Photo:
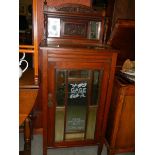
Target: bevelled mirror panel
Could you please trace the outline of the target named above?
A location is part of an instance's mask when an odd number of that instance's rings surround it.
[[[90,30],[88,34],[89,35],[88,38],[90,39],[99,40],[100,36],[101,26],[101,22],[94,21],[90,21],[89,26],[90,26]]]
[[[48,37],[60,37],[60,18],[48,18],[48,33],[47,31],[48,35],[47,33]]]
[[[55,125],[55,141],[58,142],[62,141],[75,140],[94,139],[95,130],[96,124],[96,119],[98,107],[101,78],[102,74],[100,74],[104,71],[98,70],[64,70],[56,70],[56,104]]]
[[[64,70],[59,70],[61,71],[57,71],[56,74],[56,96],[57,106],[64,106],[65,102],[65,96],[66,82],[66,71]]]

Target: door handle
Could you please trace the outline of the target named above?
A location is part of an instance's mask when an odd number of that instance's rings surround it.
[[[50,93],[48,93],[48,107],[52,107],[53,103],[52,98],[52,94]]]

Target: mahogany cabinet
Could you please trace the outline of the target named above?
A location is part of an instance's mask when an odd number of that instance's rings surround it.
[[[99,145],[98,155],[102,150],[102,146],[106,125],[108,111],[109,107],[113,81],[116,61],[117,53],[116,51],[108,48],[98,48],[92,47],[92,48],[85,46],[86,47],[72,46],[50,45],[42,44],[40,48],[40,60],[42,65],[40,65],[41,77],[42,98],[43,114],[43,137],[44,155],[46,154],[47,148],[56,147],[82,146],[85,145]]]
[[[135,0],[108,0],[106,10],[106,16],[109,17],[108,20],[107,41],[108,41],[111,34],[118,19],[122,19],[135,20]]]
[[[126,152],[130,152],[134,151],[135,147],[135,88],[134,84],[129,83],[127,82],[123,79],[119,77],[118,76],[115,80],[113,90],[112,96],[111,100],[112,100],[110,107],[110,110],[108,116],[108,120],[106,132],[105,138],[106,136],[106,142],[108,149],[108,155],[113,155],[117,153]]]
[[[129,60],[134,61],[135,59],[135,21],[133,20],[119,19],[115,24],[113,30],[107,43],[110,46],[115,49],[119,49],[119,53],[117,58],[117,62],[116,66],[118,71],[122,69],[123,63],[124,63],[126,59],[131,59]]]
[[[47,155],[47,149],[59,147],[86,146],[84,145],[98,145],[98,154],[101,154],[104,138],[107,120],[107,116],[109,109],[112,89],[116,63],[117,55],[118,51],[102,44],[104,31],[104,18],[101,13],[99,13],[88,7],[76,4],[72,5],[68,4],[56,7],[49,7],[45,2],[44,9],[44,14],[45,38],[40,45],[39,58],[40,83],[41,93],[41,99],[43,110],[43,151],[44,155]]]

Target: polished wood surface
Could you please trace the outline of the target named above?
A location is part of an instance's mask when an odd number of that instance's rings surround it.
[[[38,31],[38,38],[37,36],[38,40],[38,43],[40,43],[44,37],[44,21],[43,23],[44,19],[43,10],[43,6],[44,0],[41,0],[37,1],[37,15]],[[64,4],[70,3],[71,4],[76,4],[76,3],[87,6],[91,6],[91,0],[82,1],[80,0],[81,1],[77,0],[62,0],[64,1],[60,0],[62,1],[58,0],[60,1],[54,0],[55,1],[51,0],[53,1],[49,0],[45,0],[47,1],[47,5],[50,6],[55,6],[53,7],[58,6]]]
[[[27,150],[23,151],[21,151],[20,150],[19,155],[31,155],[31,150]]]
[[[108,4],[106,8],[106,17],[108,17],[108,28],[106,36],[107,35],[106,41],[108,41],[111,34],[116,23],[118,19],[125,19],[134,20],[135,18],[135,0],[108,0]]]
[[[52,0],[47,0],[45,1],[49,4],[47,5],[54,6],[58,6],[63,4],[63,5],[67,3],[76,4],[80,4],[88,6],[92,5],[91,4],[91,0],[86,0],[82,1],[76,0],[65,0],[61,1],[55,0],[50,1]]]
[[[124,0],[126,1],[122,0],[115,0],[113,14],[112,25],[112,29],[113,29],[115,24],[118,19],[123,19],[134,20],[135,18],[135,0]]]
[[[19,92],[19,125],[21,125],[24,121],[28,115],[29,115],[32,110],[33,107],[35,103],[36,97],[37,99],[38,89],[32,88],[34,89],[20,89]]]
[[[32,124],[31,115],[30,115],[32,111],[35,104],[38,93],[38,88],[36,88],[32,85],[24,85],[25,83],[23,78],[22,82],[19,84],[23,84],[19,90],[19,125],[20,127],[23,123],[24,125],[24,142],[25,140],[24,147],[24,151],[22,152],[20,152],[20,154],[29,155],[31,154],[31,145],[32,129]],[[29,79],[26,79],[26,84],[27,84],[27,80]],[[31,75],[30,77],[32,78]],[[32,81],[34,81],[33,79]]]
[[[47,147],[64,147],[77,146],[90,145],[94,145],[98,144],[99,146],[98,154],[101,154],[102,148],[102,143],[100,138],[104,139],[105,130],[110,101],[112,89],[112,85],[114,76],[116,60],[117,55],[117,51],[110,48],[105,47],[96,48],[92,48],[81,46],[75,46],[71,44],[71,46],[60,45],[59,47],[55,47],[55,45],[47,45],[43,43],[40,48],[40,60],[42,60],[42,64],[40,69],[41,73],[41,84],[42,90],[41,97],[42,95],[43,117],[43,145],[44,155],[46,155],[47,151]],[[55,68],[62,69],[62,68],[69,69],[93,69],[104,70],[104,75],[102,80],[101,89],[102,94],[100,100],[99,107],[97,114],[97,119],[94,139],[90,140],[79,140],[81,141],[75,140],[69,141],[55,142],[55,133],[54,129],[55,115],[55,100],[54,102],[55,94],[55,79],[54,81]],[[48,107],[48,100],[47,96],[49,91],[50,91],[54,98],[52,100],[54,104],[50,107]]]
[[[21,78],[19,80],[19,88],[39,88],[39,85],[35,83],[34,78],[34,69],[28,68],[23,74]]]
[[[33,33],[32,34],[33,42],[32,40],[32,45],[29,45],[25,44],[19,45],[19,52],[22,53],[29,53],[33,55],[33,68],[34,66],[33,74],[35,75],[32,75],[33,77],[34,82],[32,83],[35,83],[36,86],[38,83],[38,44],[39,46],[38,39],[38,22],[37,18],[38,20],[37,14],[38,16],[38,6],[37,8],[38,3],[37,3],[38,1],[36,0],[31,1],[33,2],[32,6],[33,5],[32,9],[33,7],[32,14],[33,15],[32,22],[33,22],[32,25],[33,25],[32,30]]]
[[[34,82],[34,74],[33,70],[30,70],[30,69],[26,71],[20,79],[19,82],[19,125],[20,127],[23,123],[24,125],[24,142],[25,140],[24,147],[24,151],[20,152],[20,155],[31,155],[31,146],[32,128],[32,121],[30,115],[33,109],[36,102],[36,100],[38,93],[38,85],[35,85]]]
[[[134,20],[130,20],[119,19],[116,23],[111,34],[109,39],[107,43],[107,44],[116,49],[120,50],[120,53],[118,54],[117,65],[117,69],[121,69],[122,66],[126,59],[129,59],[133,61],[135,60],[135,22]]]
[[[103,41],[104,27],[104,18],[101,12],[97,11],[90,7],[84,5],[76,4],[64,4],[66,5],[61,5],[56,7],[45,5],[44,6],[44,17],[45,15],[44,21],[44,25],[45,33],[44,38],[47,42],[49,44],[57,43],[58,44],[63,42],[64,43],[66,42],[71,44],[75,44],[94,45],[102,45]],[[60,37],[49,37],[48,34],[48,19],[50,18],[59,18],[61,23],[60,33]],[[90,26],[94,24],[90,24],[92,21],[101,23],[99,25],[99,30],[91,30],[94,29]],[[99,32],[98,36],[99,37],[95,39],[93,38],[90,39],[90,34],[94,33]]]
[[[22,53],[34,53],[34,46],[32,45],[19,45],[19,52]]]
[[[33,58],[33,68],[32,70],[29,66],[28,68],[23,74],[19,81],[19,126],[21,126],[24,122],[24,140],[25,142],[24,147],[24,151],[22,152],[20,152],[20,154],[29,155],[31,154],[31,146],[32,126],[32,122],[30,113],[31,113],[34,107],[38,93],[38,37],[38,27],[37,14],[38,16],[37,7],[37,0],[33,0],[32,2],[33,7],[32,14],[33,16],[32,21],[33,29],[32,27],[33,36],[32,34],[33,40],[32,45],[19,45],[19,52],[22,53],[28,53],[32,54]]]
[[[111,97],[114,76],[118,50],[115,50],[108,46],[103,45],[104,24],[104,18],[101,12],[94,11],[92,8],[77,4],[69,4],[61,5],[57,7],[49,7],[45,2],[44,9],[44,14],[45,18],[44,23],[45,34],[44,39],[40,44],[39,59],[40,83],[39,87],[41,91],[40,97],[41,97],[42,108],[43,135],[43,154],[47,155],[47,148],[59,147],[85,146],[90,145],[98,145],[98,155],[102,154],[101,153],[104,142],[105,132]],[[68,83],[65,83],[66,87],[65,92],[64,111],[64,120],[58,120],[61,118],[59,114],[62,113],[57,111],[57,99],[56,95],[57,89],[56,87],[57,73],[60,70],[66,70],[66,80],[67,79],[71,70],[77,71],[81,70],[85,71],[89,71],[89,78],[83,79],[88,82],[88,92],[89,97],[87,97],[87,108],[85,116],[84,125],[82,130],[71,131],[67,131],[66,122],[67,124],[67,103]],[[96,112],[91,113],[89,106],[94,101],[90,97],[92,93],[93,88],[93,76],[95,71],[98,71],[100,76],[97,78],[100,82],[99,86],[97,86],[99,90]],[[49,36],[48,31],[48,19],[53,18],[51,17],[60,18],[60,37],[53,37]],[[92,118],[96,120],[93,131],[87,130],[87,125],[93,126],[89,119]],[[91,30],[92,26],[92,21],[96,21],[95,26],[100,24],[100,26],[95,32]],[[92,34],[96,34],[96,38],[92,38]],[[55,129],[57,127],[61,129],[63,125],[63,130]],[[79,114],[82,110],[77,111]],[[78,78],[80,83],[81,78]],[[90,118],[88,116],[90,113]],[[58,123],[55,121],[59,121]],[[59,134],[64,133],[61,135]]]
[[[38,95],[37,95],[35,100],[33,97],[34,102],[36,103],[34,107],[33,106],[34,112],[33,110],[34,117],[33,122],[33,126],[35,129],[38,128],[42,128],[42,112],[41,114],[42,106],[39,104],[41,104],[39,92],[40,89],[38,83],[37,86],[34,80],[34,70],[30,68],[27,68],[29,69],[25,71],[22,76],[19,80],[19,91],[22,91],[22,89],[27,91],[30,90],[30,92],[28,92],[33,94],[33,90],[34,92],[34,96],[36,92],[34,91],[38,91]],[[34,105],[33,101],[29,101],[29,95],[28,97],[27,95],[27,99],[24,97],[26,99],[25,103],[26,102],[30,102]],[[23,109],[27,106],[27,105],[26,103],[22,105],[24,106]],[[25,115],[24,115],[22,120],[27,116]],[[20,98],[22,98],[23,98],[23,97],[20,97],[20,94],[19,97]],[[21,116],[22,118],[22,115]]]
[[[121,79],[116,78],[114,84],[113,92],[112,97],[112,101],[110,106],[110,110],[108,116],[108,123],[106,131],[106,142],[108,150],[108,155],[113,155],[117,153],[126,152],[130,152],[134,151],[135,147],[135,88],[134,84],[130,84],[127,82]]]
[[[38,23],[39,25],[38,20],[38,0],[33,0],[33,37],[34,51],[34,80],[37,85],[38,83],[38,48],[39,44],[38,39]]]

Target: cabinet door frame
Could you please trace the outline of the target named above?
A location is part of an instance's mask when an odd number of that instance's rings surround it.
[[[63,146],[69,145],[70,146],[82,145],[95,144],[100,140],[102,130],[104,113],[106,100],[107,90],[108,90],[109,78],[111,64],[106,62],[100,62],[102,63],[96,62],[81,62],[73,61],[73,60],[68,62],[56,61],[48,61],[48,74],[47,81],[48,93],[51,93],[53,97],[52,101],[53,103],[51,107],[49,108],[47,108],[47,122],[48,126],[47,131],[48,131],[47,136],[47,142],[49,147],[55,146],[55,147],[60,145]],[[83,71],[84,69],[91,70],[99,70],[103,71],[103,74],[100,85],[100,89],[102,93],[100,93],[99,97],[99,101],[97,111],[96,122],[95,127],[94,138],[93,140],[89,140],[77,141],[79,140],[73,141],[69,141],[55,142],[55,117],[56,105],[55,101],[56,101],[55,95],[56,97],[55,90],[55,70],[58,69],[63,69],[67,70],[76,69],[81,70],[81,67]]]

